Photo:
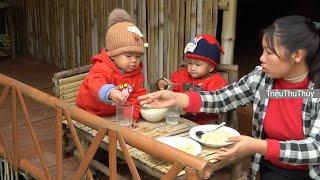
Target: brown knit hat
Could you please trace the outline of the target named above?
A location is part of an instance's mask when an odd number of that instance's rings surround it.
[[[144,46],[147,46],[147,43],[144,44],[144,38],[142,34],[138,28],[133,24],[131,19],[129,15],[125,10],[121,9],[114,9],[110,14],[108,20],[108,30],[106,34],[106,49],[110,57],[113,56],[128,52],[135,52],[139,53],[144,54]]]

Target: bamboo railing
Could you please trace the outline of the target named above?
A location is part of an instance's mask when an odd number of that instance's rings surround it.
[[[193,38],[199,34],[211,34],[216,35],[218,27],[218,9],[224,12],[221,38],[222,44],[225,49],[225,57],[222,57],[222,63],[227,64],[232,64],[233,60],[233,52],[235,29],[236,0],[126,0],[45,0],[10,0],[14,11],[16,31],[16,48],[19,54],[23,54],[30,55],[36,58],[43,59],[64,69],[69,69],[85,65],[90,64],[90,57],[100,51],[105,45],[105,36],[107,28],[107,19],[110,12],[115,8],[121,8],[126,9],[147,39],[149,46],[143,59],[145,80],[145,87],[152,90],[153,86],[157,79],[164,76],[168,77],[170,73],[176,70],[184,59],[183,54],[184,46]]]
[[[16,172],[20,169],[27,172],[34,177],[38,179],[62,179],[62,116],[66,116],[71,133],[81,160],[82,160],[79,167],[72,177],[72,179],[81,179],[85,172],[88,179],[92,179],[92,175],[88,166],[100,144],[102,143],[104,136],[109,136],[109,141],[108,147],[109,157],[110,179],[117,179],[116,147],[116,143],[119,142],[121,148],[130,171],[134,179],[140,179],[139,175],[132,159],[127,149],[126,144],[130,145],[153,156],[174,164],[163,178],[171,178],[176,177],[181,170],[185,168],[187,179],[208,179],[211,175],[213,166],[208,162],[198,157],[193,156],[144,136],[132,130],[120,126],[115,123],[89,113],[75,106],[72,106],[61,100],[20,82],[7,76],[0,74],[0,85],[5,87],[0,98],[0,107],[11,92],[12,112],[13,152],[10,151],[6,145],[5,140],[0,130],[0,157],[4,158],[8,164],[16,170]],[[56,168],[56,175],[54,178],[50,173],[37,137],[31,123],[30,115],[24,102],[24,97],[28,97],[56,109]],[[24,119],[32,139],[42,166],[41,170],[29,161],[31,160],[19,157],[19,144],[17,136],[17,127],[16,114],[17,109],[16,106],[18,100],[25,118]],[[97,130],[97,133],[88,149],[85,153],[80,144],[79,139],[72,123],[71,119]],[[155,150],[159,148],[163,150],[164,154]]]

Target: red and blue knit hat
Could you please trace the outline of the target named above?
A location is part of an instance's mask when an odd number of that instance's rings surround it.
[[[204,34],[196,37],[190,42],[187,44],[184,50],[185,56],[188,59],[190,59],[202,61],[206,62],[215,67],[216,66],[220,63],[220,58],[222,53],[223,55],[223,50],[218,42],[214,36],[208,34]]]

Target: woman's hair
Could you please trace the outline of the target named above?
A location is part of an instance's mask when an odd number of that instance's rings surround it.
[[[306,64],[308,65],[309,71],[308,75],[309,79],[315,83],[315,88],[320,88],[320,47],[319,43],[320,35],[320,29],[319,24],[312,22],[311,20],[302,16],[294,15],[292,16],[286,16],[278,19],[271,25],[263,31],[264,38],[268,47],[274,53],[279,56],[275,50],[275,43],[285,48],[285,55],[287,59],[291,59],[290,55],[300,49],[306,49]]]

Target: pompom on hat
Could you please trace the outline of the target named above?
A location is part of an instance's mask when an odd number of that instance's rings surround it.
[[[185,56],[188,59],[197,60],[206,62],[215,67],[216,66],[220,63],[220,58],[222,53],[223,55],[223,50],[218,42],[214,36],[208,34],[204,34],[196,37],[190,42],[187,44],[184,50]]]
[[[134,52],[143,54],[145,53],[145,49],[143,48],[147,47],[147,43],[144,42],[144,37],[137,26],[133,24],[133,23],[130,16],[125,10],[121,9],[115,9],[109,14],[108,23],[108,29],[106,35],[106,49],[110,57],[129,52]]]

